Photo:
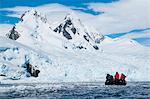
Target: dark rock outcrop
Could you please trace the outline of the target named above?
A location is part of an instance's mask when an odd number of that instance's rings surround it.
[[[8,36],[7,37],[13,40],[17,40],[20,36],[20,34],[14,29],[16,29],[14,25],[11,31],[10,29],[10,33],[6,35]]]

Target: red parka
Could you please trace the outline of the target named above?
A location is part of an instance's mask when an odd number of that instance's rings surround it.
[[[123,74],[122,73],[120,79],[125,79],[126,76]]]
[[[120,73],[116,72],[115,77],[115,79],[119,79],[119,74]]]

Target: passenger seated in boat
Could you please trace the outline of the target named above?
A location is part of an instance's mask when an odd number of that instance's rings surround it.
[[[118,72],[117,71],[113,79],[113,76],[109,74],[107,74],[106,79],[105,85],[126,85],[126,81],[125,80],[126,76],[122,73],[120,77]]]
[[[118,84],[120,80],[120,77],[118,72],[117,71],[114,77],[114,80],[115,84]]]
[[[106,84],[113,84],[113,76],[109,74],[107,74],[106,79],[105,85]]]
[[[125,78],[127,77],[122,73],[120,78],[120,82],[124,84],[126,83]]]

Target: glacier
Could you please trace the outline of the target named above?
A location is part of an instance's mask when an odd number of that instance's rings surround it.
[[[83,82],[104,81],[107,73],[113,74],[117,71],[126,75],[128,81],[150,81],[150,75],[147,74],[150,73],[150,48],[141,45],[135,41],[130,39],[124,38],[120,38],[112,39],[99,33],[91,27],[88,27],[82,23],[80,19],[73,13],[67,14],[61,21],[54,24],[49,21],[44,14],[40,12],[33,9],[34,10],[26,11],[21,17],[21,21],[14,26],[7,35],[0,35],[0,74],[6,76],[0,76],[1,82],[5,83],[9,82],[10,83],[25,83],[52,82]],[[24,66],[27,61],[34,66],[40,70],[39,77],[27,77],[26,67]],[[11,33],[15,33],[15,35],[20,35],[15,39],[10,39]]]

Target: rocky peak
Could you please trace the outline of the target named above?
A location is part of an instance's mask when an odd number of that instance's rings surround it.
[[[20,35],[16,30],[15,26],[14,25],[13,28],[9,31],[8,35],[7,33],[6,35],[9,39],[16,40],[20,37]]]
[[[42,14],[34,9],[26,11],[23,15],[22,13],[21,20],[22,21],[29,19],[27,18],[32,18],[39,19],[43,22],[46,23],[47,21],[47,20],[46,16]]]
[[[30,29],[34,30],[36,32],[31,35],[36,35],[39,27],[40,27],[40,25],[42,26],[44,24],[48,26],[47,24],[47,20],[46,16],[37,11],[33,9],[33,10],[26,11],[26,12],[22,14],[20,20],[21,18],[21,21],[13,26],[13,27],[7,35],[7,37],[13,40],[17,40],[21,35],[20,35],[21,33],[19,32],[25,31],[22,29],[25,29],[27,27]]]
[[[104,38],[105,37],[100,34],[90,31],[89,30],[91,29],[88,29],[84,26],[80,20],[75,14],[71,13],[72,14],[67,14],[63,21],[53,30],[57,33],[63,34],[62,35],[69,40],[71,40],[77,42],[88,43],[88,45],[93,46],[93,48],[97,50],[99,49],[97,45],[97,44],[101,42],[102,38],[103,40]],[[86,48],[86,46],[82,47],[84,46],[80,47],[81,48]]]
[[[62,33],[64,37],[65,37],[69,40],[73,38],[72,36],[76,34],[77,30],[74,25],[73,20],[72,22],[73,19],[70,15],[69,13],[64,19],[64,20],[59,26],[54,29],[54,31],[58,33]]]

